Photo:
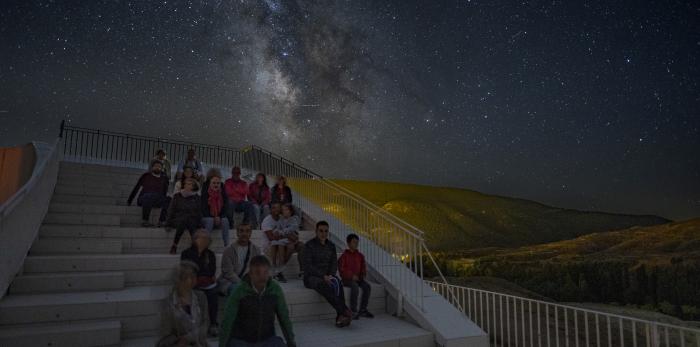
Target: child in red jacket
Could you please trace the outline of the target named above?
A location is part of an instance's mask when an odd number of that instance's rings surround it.
[[[367,310],[367,307],[371,291],[371,287],[365,280],[367,272],[366,263],[363,254],[358,250],[359,238],[357,234],[349,234],[346,239],[348,247],[341,256],[338,261],[339,264],[338,269],[344,285],[351,288],[350,303],[350,308],[354,314],[352,319],[358,319],[361,317],[371,318],[375,317]],[[362,289],[362,297],[359,312],[357,309],[357,301],[360,289]]]

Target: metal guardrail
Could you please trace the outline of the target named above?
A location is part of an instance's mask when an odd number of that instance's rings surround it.
[[[4,240],[0,244],[0,298],[2,298],[10,284],[21,268],[28,251],[36,238],[40,227],[48,208],[56,182],[58,173],[59,154],[58,141],[53,144],[47,152],[36,156],[38,160],[28,181],[9,199],[0,206],[0,239]],[[33,145],[38,152],[37,144]]]
[[[433,289],[461,309],[463,313],[488,333],[492,346],[548,346],[576,346],[600,346],[693,347],[700,347],[700,329],[691,328],[577,307],[478,289],[436,282],[428,282]],[[456,294],[454,297],[447,292]]]
[[[400,292],[402,296],[422,309],[425,292],[424,273],[424,260],[429,260],[439,275],[444,279],[440,270],[426,246],[422,231],[393,215],[356,194],[289,160],[257,146],[251,146],[243,150],[243,167],[274,175],[285,175],[289,185],[297,195],[301,195],[303,199],[295,198],[295,203],[300,203],[304,211],[314,211],[330,222],[333,231],[343,242],[345,234],[358,233],[372,243],[361,243],[362,250],[371,265],[393,284],[394,288]]]
[[[241,165],[241,152],[236,149],[221,146],[135,135],[69,126],[62,121],[60,135],[62,139],[61,151],[67,160],[87,162],[99,162],[107,164],[131,163],[148,164],[153,158],[158,149],[165,150],[173,165],[177,165],[179,161],[186,157],[188,149],[194,149],[198,159],[204,164],[210,167],[221,167],[228,168]]]

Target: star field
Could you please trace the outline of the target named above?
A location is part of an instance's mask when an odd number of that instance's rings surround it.
[[[256,144],[280,153],[329,177],[370,179],[463,187],[489,193],[526,198],[562,207],[615,212],[656,214],[673,219],[700,217],[700,63],[700,6],[696,2],[520,1],[277,1],[169,1],[7,1],[0,3],[0,110],[2,145],[55,137],[61,119],[80,126],[234,146]]]

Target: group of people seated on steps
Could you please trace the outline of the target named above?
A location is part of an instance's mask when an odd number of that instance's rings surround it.
[[[271,347],[284,346],[296,346],[293,329],[283,290],[279,283],[287,281],[282,272],[294,253],[298,254],[300,276],[305,287],[317,291],[336,311],[335,326],[344,328],[359,317],[374,318],[367,309],[371,288],[367,281],[367,266],[363,255],[358,249],[359,237],[353,233],[346,237],[347,248],[338,259],[336,246],[330,239],[329,223],[320,220],[315,226],[315,237],[304,244],[300,239],[301,212],[292,203],[292,193],[282,176],[271,190],[267,185],[266,174],[258,173],[250,185],[242,179],[239,166],[232,169],[232,177],[224,181],[220,171],[212,168],[203,176],[203,168],[192,149],[177,167],[174,195],[168,196],[171,166],[163,150],[159,150],[147,173],[142,175],[128,198],[129,206],[138,193],[137,204],[142,207],[142,226],[151,228],[150,215],[152,208],[161,208],[158,226],[176,230],[170,253],[176,254],[178,244],[185,230],[191,234],[192,245],[180,253],[180,262],[175,272],[173,289],[164,302],[158,346],[208,346],[207,337],[219,336],[219,346]],[[210,248],[213,228],[221,228],[224,246],[218,277],[216,254]],[[244,212],[243,221],[235,226],[236,238],[229,245],[229,230],[233,225],[233,212]],[[219,296],[226,296],[223,321],[218,325]],[[261,249],[250,240],[255,230],[263,240]],[[346,305],[343,287],[350,287],[350,307]],[[284,338],[276,336],[274,320],[279,322]]]

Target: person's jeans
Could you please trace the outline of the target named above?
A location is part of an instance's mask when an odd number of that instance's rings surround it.
[[[251,223],[254,219],[254,211],[253,204],[249,201],[245,201],[235,202],[229,199],[229,208],[230,210],[229,214],[229,218],[233,225],[234,217],[234,212],[244,212],[244,218],[242,222],[244,224]]]
[[[229,243],[229,235],[230,225],[228,217],[221,217],[221,221],[220,225],[222,233],[222,237],[225,248]],[[214,217],[203,217],[202,221],[203,226],[210,234],[214,227]]]
[[[210,289],[204,289],[196,288],[196,290],[200,290],[203,294],[204,293],[207,299],[208,311],[209,314],[210,326],[214,325],[218,325],[217,319],[218,315],[218,292],[215,287]]]
[[[257,224],[253,227],[257,228],[261,226],[262,221],[266,216],[270,214],[270,209],[269,204],[265,204],[261,205],[254,203],[253,204],[254,216]]]
[[[366,281],[362,280],[357,281],[351,280],[343,281],[344,287],[351,287],[350,300],[350,309],[355,313],[359,312],[357,309],[357,301],[360,288],[362,291],[362,296],[359,310],[361,311],[367,309],[368,304],[371,292],[371,287]]]
[[[173,243],[176,245],[180,243],[179,242],[185,230],[188,230],[191,240],[194,241],[194,237],[193,236],[196,231],[199,227],[200,223],[199,219],[195,217],[196,218],[189,218],[182,220],[176,221],[175,225],[176,231]]]
[[[252,343],[234,338],[229,339],[228,343],[227,343],[226,347],[286,347],[287,345],[281,337],[277,336],[272,336],[263,341]]]
[[[345,303],[344,294],[344,290],[339,290],[339,295],[336,296],[335,290],[327,283],[326,283],[322,277],[308,276],[304,278],[304,285],[306,288],[313,289],[326,299],[326,300],[334,309],[339,316],[346,313],[348,309]]]
[[[137,200],[137,205],[142,207],[142,220],[148,222],[152,208],[161,208],[159,219],[160,222],[164,222],[166,219],[168,207],[170,203],[171,198],[161,193],[142,193]]]

